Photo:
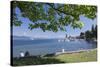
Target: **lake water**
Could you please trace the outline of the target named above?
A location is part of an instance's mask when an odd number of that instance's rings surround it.
[[[89,43],[84,40],[78,40],[72,41],[58,42],[58,39],[38,39],[34,40],[13,40],[13,57],[18,57],[20,52],[21,51],[26,52],[27,51],[32,55],[45,55],[46,54],[58,52],[62,50],[63,49],[65,49],[65,51],[73,51],[86,49],[90,49],[97,48],[97,45],[92,43]]]

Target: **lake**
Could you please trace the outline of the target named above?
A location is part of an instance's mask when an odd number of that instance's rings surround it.
[[[65,49],[65,51],[74,51],[78,50],[91,49],[97,48],[97,45],[94,43],[88,43],[87,41],[80,39],[82,40],[78,40],[78,39],[74,41],[69,41],[61,42],[60,43],[58,39],[37,39],[33,40],[13,40],[13,57],[18,57],[20,52],[21,51],[26,52],[27,51],[32,55],[43,55],[57,52],[62,51],[60,50]]]

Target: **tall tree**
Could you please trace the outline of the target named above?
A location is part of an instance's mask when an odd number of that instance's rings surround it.
[[[85,35],[86,39],[90,39],[94,38],[97,39],[97,24],[96,26],[92,25],[90,32],[88,29],[85,33]]]
[[[92,37],[95,37],[95,30],[94,25],[92,25],[91,34],[92,32]]]
[[[80,38],[83,38],[81,39],[85,38],[85,36],[84,32],[81,32],[80,34]]]
[[[47,30],[53,31],[56,32],[59,30],[65,30],[66,28],[66,26],[70,25],[74,28],[80,28],[80,29],[84,26],[83,22],[80,21],[80,16],[82,15],[90,19],[92,19],[96,18],[97,12],[97,7],[95,6],[84,5],[66,4],[61,4],[55,3],[57,4],[51,3],[44,3],[34,2],[18,1],[13,1],[11,2],[12,6],[12,13],[13,11],[12,17],[13,19],[12,24],[16,26],[20,26],[22,23],[22,21],[18,19],[18,17],[15,12],[15,8],[18,7],[21,11],[21,15],[22,17],[26,17],[30,19],[28,20],[30,20],[34,23],[29,24],[29,29],[40,28],[44,31]],[[43,22],[40,22],[41,21]]]
[[[97,24],[95,27],[95,33],[94,34],[97,40],[97,34],[98,36],[97,31]]]
[[[87,40],[92,38],[92,35],[91,30],[90,32],[89,30],[85,32],[85,36]]]

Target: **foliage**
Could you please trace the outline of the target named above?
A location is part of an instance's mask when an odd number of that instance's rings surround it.
[[[85,32],[85,36],[87,40],[90,39],[94,38],[97,39],[97,26],[96,24],[95,28],[93,24],[92,27],[90,31],[89,30]]]
[[[86,31],[85,34],[86,39],[91,39],[92,37],[92,32],[90,31]]]
[[[83,22],[80,21],[80,16],[82,15],[88,18],[92,19],[96,18],[97,12],[97,7],[95,6],[84,5],[66,4],[61,4],[55,3],[57,4],[51,3],[44,3],[34,2],[18,1],[12,1],[11,4],[12,4],[13,16],[12,14],[13,22],[12,21],[13,25],[18,26],[20,26],[22,24],[21,20],[18,20],[18,18],[15,12],[15,8],[18,7],[21,11],[21,15],[22,17],[26,17],[30,19],[28,20],[30,20],[34,23],[29,24],[29,29],[40,28],[44,31],[47,30],[51,31],[56,32],[59,30],[63,30],[64,31],[66,30],[66,26],[70,25],[74,28],[80,28],[80,29],[84,26]],[[43,22],[40,22],[41,21]]]
[[[84,39],[85,35],[84,32],[81,32],[80,34],[80,38]]]
[[[17,59],[19,58],[13,58],[13,64],[11,65],[16,66],[29,65],[36,65],[47,64],[51,64],[64,63],[64,62],[54,58],[45,58],[34,56],[28,56],[30,57],[25,57],[21,58]]]
[[[50,57],[55,56],[55,53],[50,53],[52,54],[47,54],[43,57]]]
[[[95,28],[95,33],[94,34],[97,40],[97,34],[98,36],[97,31],[97,24]]]

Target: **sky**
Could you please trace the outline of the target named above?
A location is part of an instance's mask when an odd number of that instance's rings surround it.
[[[93,20],[87,18],[83,16],[80,16],[80,22],[81,20],[84,24],[84,27],[82,29],[78,29],[77,27],[77,29],[73,29],[70,25],[66,27],[66,31],[57,31],[59,32],[46,31],[44,32],[40,29],[39,28],[35,29],[32,30],[28,29],[28,24],[31,23],[33,23],[27,18],[19,17],[19,19],[24,23],[22,25],[18,27],[14,26],[13,27],[13,35],[16,36],[25,36],[33,38],[64,38],[66,34],[69,36],[79,36],[80,34],[80,32],[84,32],[88,30],[91,30],[92,25],[96,25],[97,23],[97,19],[96,18]],[[19,8],[16,8],[16,14],[20,15],[20,13],[21,13]]]

